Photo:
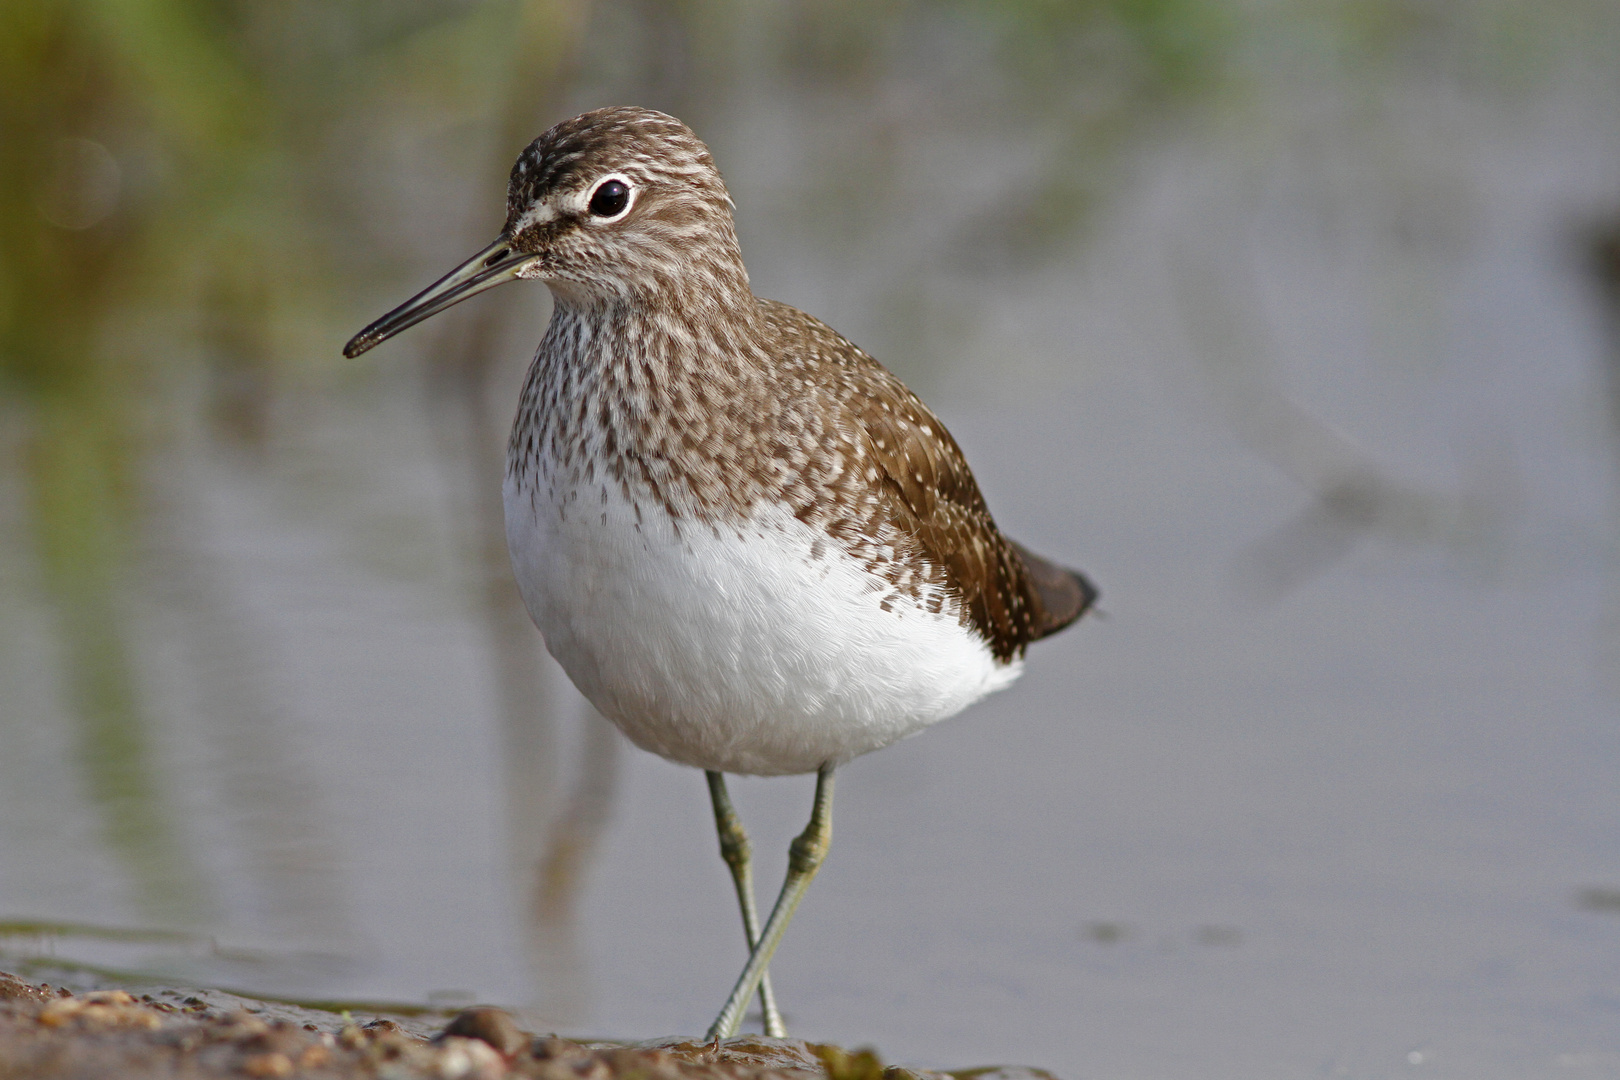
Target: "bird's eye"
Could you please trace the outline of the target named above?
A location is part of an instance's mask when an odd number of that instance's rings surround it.
[[[588,208],[591,214],[598,217],[609,218],[617,216],[626,209],[630,196],[630,188],[624,181],[617,179],[609,179],[596,188],[589,201]]]

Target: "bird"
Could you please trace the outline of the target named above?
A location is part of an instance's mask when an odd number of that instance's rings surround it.
[[[707,145],[679,119],[644,107],[601,107],[555,124],[521,152],[509,175],[504,226],[494,241],[418,294],[364,328],[342,350],[351,358],[464,299],[514,279],[547,285],[554,309],[520,392],[503,485],[506,532],[517,588],[549,651],[586,699],[638,747],[705,772],[722,854],[737,892],[749,957],[707,1038],[735,1037],[747,1005],[759,993],[765,1035],[786,1035],[767,970],[788,923],[830,848],[834,771],[852,759],[917,733],[1015,680],[1029,645],[1070,625],[1094,605],[1099,592],[1084,575],[1037,556],[999,531],[959,446],[933,412],[890,371],[816,317],[753,293],[734,227],[734,203]],[[784,885],[763,927],[758,924],[748,837],[727,792],[725,774],[817,776],[810,822],[792,842]]]

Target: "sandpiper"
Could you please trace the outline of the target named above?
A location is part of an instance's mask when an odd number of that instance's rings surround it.
[[[343,350],[350,358],[471,295],[516,278],[544,281],[555,309],[526,378],[509,443],[504,495],[508,543],[519,590],[550,651],[586,698],[637,746],[706,771],[722,849],[738,894],[750,957],[708,1037],[736,1035],[746,1004],[759,990],[766,1034],[785,1033],[766,970],[793,912],[829,849],[834,768],[940,721],[1017,678],[1027,645],[1076,621],[1098,595],[1085,577],[1033,555],[998,531],[960,449],[933,413],[889,371],[815,317],[753,294],[734,230],[731,199],[706,145],[678,119],[640,107],[600,108],[555,125],[522,151],[509,177],[506,224],[495,242],[354,337]],[[763,929],[758,928],[746,835],[726,793],[723,774],[818,774],[811,823],[792,843],[784,887]]]

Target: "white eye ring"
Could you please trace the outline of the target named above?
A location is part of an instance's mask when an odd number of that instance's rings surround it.
[[[584,196],[584,210],[595,220],[609,222],[620,219],[628,213],[635,201],[636,187],[629,178],[621,174],[610,174],[597,181],[589,190],[589,194]]]

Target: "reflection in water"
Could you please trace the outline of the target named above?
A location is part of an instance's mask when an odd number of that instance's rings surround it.
[[[152,497],[164,509],[145,526],[145,594],[162,614],[150,621],[171,633],[174,661],[188,684],[187,710],[202,719],[186,732],[193,744],[186,758],[202,772],[190,781],[206,793],[201,812],[209,816],[208,831],[220,835],[240,866],[254,901],[255,939],[295,942],[302,948],[337,949],[352,930],[341,887],[341,859],[328,826],[330,812],[297,742],[298,723],[290,703],[277,697],[274,680],[267,677],[282,661],[279,641],[252,617],[230,579],[237,567],[220,558],[210,496],[215,480],[198,461],[171,458],[167,470],[152,481]],[[184,925],[199,927],[211,924],[192,920]]]
[[[143,695],[125,585],[130,568],[130,539],[141,501],[133,458],[144,442],[126,350],[105,348],[97,335],[96,317],[116,307],[129,291],[123,276],[138,268],[156,229],[151,200],[122,199],[122,169],[105,144],[82,136],[117,129],[119,108],[127,102],[113,86],[80,80],[82,73],[117,65],[105,42],[69,14],[41,18],[9,8],[0,18],[0,62],[8,71],[0,92],[0,222],[0,360],[8,394],[24,408],[21,466],[28,495],[25,513],[60,645],[61,694],[71,718],[77,777],[97,814],[102,840],[120,862],[135,906],[145,919],[167,922],[201,918],[212,906],[198,867],[182,839],[153,744],[151,715]]]
[[[1576,238],[1582,265],[1599,306],[1598,319],[1603,338],[1600,363],[1607,408],[1608,431],[1614,460],[1620,465],[1620,214],[1590,221]],[[1607,615],[1606,661],[1611,682],[1620,683],[1620,583],[1611,583],[1610,610]]]
[[[447,452],[465,464],[463,491],[477,601],[494,670],[502,726],[508,838],[514,886],[531,894],[519,901],[528,914],[529,960],[540,995],[534,1011],[555,1025],[578,1023],[584,1018],[587,982],[576,939],[575,908],[585,871],[610,811],[619,743],[616,732],[586,708],[574,792],[563,801],[557,682],[561,678],[524,608],[513,581],[507,549],[501,495],[511,402],[495,396],[506,387],[499,359],[521,325],[519,305],[486,303],[437,328],[426,356],[433,411],[443,429],[453,421],[460,431],[447,435]],[[480,171],[477,187],[500,191],[516,153],[560,112],[579,65],[588,5],[578,2],[527,5],[516,20],[511,82],[495,123],[490,166]],[[468,248],[488,243],[486,213],[474,213]]]
[[[590,975],[579,945],[579,906],[588,868],[596,854],[616,796],[622,739],[617,729],[586,706],[583,710],[582,741],[572,790],[551,822],[540,859],[533,865],[527,937],[530,961],[540,995],[533,1006],[537,1015],[561,1026],[578,1026],[588,1020]]]
[[[203,461],[217,453],[225,482],[242,484],[259,474],[269,447],[275,390],[274,291],[251,249],[239,244],[217,252],[214,270],[202,291],[200,336],[205,372],[201,454],[173,453],[151,482],[154,500],[164,509],[146,525],[151,589],[177,639],[178,659],[191,687],[192,708],[205,719],[192,730],[215,824],[240,862],[258,910],[254,936],[335,950],[354,932],[341,886],[342,860],[328,825],[330,811],[296,742],[300,718],[267,676],[285,660],[274,634],[255,619],[232,585],[233,563],[219,557],[214,517],[220,509],[210,497],[217,478]]]
[[[335,177],[323,166],[324,145],[343,118],[331,109],[333,58],[296,57],[298,36],[244,8],[207,25],[133,15],[118,39],[66,8],[29,23],[9,9],[0,37],[11,78],[5,85],[4,255],[0,309],[10,387],[28,400],[26,462],[32,499],[26,510],[63,645],[62,672],[83,788],[131,882],[134,910],[114,920],[197,927],[230,924],[257,937],[336,946],[347,934],[345,867],[307,761],[287,741],[301,725],[274,672],[289,659],[272,630],[252,617],[238,560],[217,558],[220,482],[246,489],[271,440],[277,395],[297,387],[286,360],[288,311],[322,286],[306,227],[343,239],[333,196],[349,170]],[[526,901],[546,939],[556,941],[612,789],[614,746],[591,721],[580,750],[586,779],[566,803],[557,795],[559,747],[545,655],[509,581],[499,498],[505,428],[488,403],[507,308],[485,306],[478,320],[443,340],[428,362],[437,416],[457,421],[444,449],[465,470],[472,565],[506,737],[510,831],[523,855],[515,877],[541,891]],[[503,164],[560,109],[576,67],[589,5],[559,1],[515,4],[472,16],[452,3],[357,11],[351,34],[318,35],[326,52],[368,53],[396,75],[422,71],[422,58],[399,44],[459,22],[473,32],[463,51],[487,61],[493,39],[510,76],[502,108],[496,84],[475,95],[479,115],[502,114],[490,158]],[[147,325],[140,304],[170,315],[177,274],[193,257],[206,267],[195,322],[207,377],[202,396],[213,439],[248,456],[211,461],[211,448],[185,449],[186,424],[172,426],[181,443],[151,458],[137,391],[155,391],[170,410],[187,402],[172,343],[150,360],[111,327]],[[186,683],[185,702],[161,701],[197,718],[184,753],[163,762],[155,743],[175,738],[148,701],[156,667]],[[198,865],[202,839],[244,875],[251,912],[220,912],[220,867]],[[292,158],[310,208],[274,189],[278,164]],[[155,647],[132,648],[132,627],[172,634]],[[87,72],[157,71],[147,82],[85,77]],[[184,799],[169,797],[169,781],[197,768]],[[129,379],[131,361],[169,381]]]
[[[123,531],[104,516],[119,499],[76,425],[90,419],[71,410],[49,417],[41,409],[35,420],[42,421],[31,449],[36,499],[31,511],[42,527],[41,547],[48,552],[46,579],[57,608],[70,708],[78,724],[76,756],[89,798],[101,813],[104,841],[121,859],[133,886],[135,905],[148,919],[186,924],[206,916],[206,894],[198,869],[178,833],[173,807],[160,782],[149,732],[149,715],[139,698],[129,644],[120,555],[107,541]]]
[[[1584,247],[1585,265],[1601,308],[1601,320],[1605,338],[1602,367],[1607,395],[1609,420],[1616,443],[1620,445],[1620,217],[1592,223],[1580,238]]]
[[[1243,244],[1216,244],[1198,235],[1195,241],[1183,245],[1171,270],[1178,310],[1208,369],[1208,382],[1219,398],[1234,431],[1247,446],[1309,491],[1311,501],[1290,519],[1253,541],[1237,560],[1236,571],[1239,587],[1263,602],[1278,599],[1317,576],[1348,555],[1358,541],[1371,536],[1404,543],[1436,542],[1471,534],[1479,524],[1480,512],[1466,499],[1425,490],[1394,478],[1370,453],[1285,394],[1274,343],[1254,314],[1264,310],[1247,266],[1212,261],[1210,252],[1242,250]],[[1217,215],[1219,221],[1243,220],[1240,214]]]

